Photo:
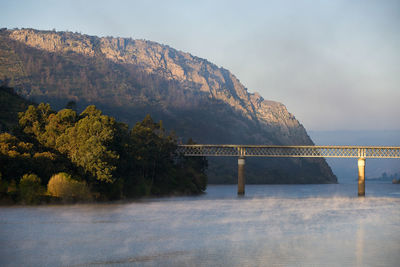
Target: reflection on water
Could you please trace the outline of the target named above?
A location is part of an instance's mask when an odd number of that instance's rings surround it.
[[[400,259],[400,186],[388,184],[367,185],[366,198],[357,198],[357,184],[337,185],[284,185],[272,186],[262,185],[246,186],[246,197],[236,197],[236,186],[210,186],[206,194],[201,196],[141,200],[135,203],[28,207],[0,207],[0,266],[171,266],[333,266],[398,266]]]
[[[360,267],[364,266],[363,261],[364,243],[364,228],[362,223],[362,221],[359,225],[356,236],[356,248],[357,262],[357,266],[361,266]]]

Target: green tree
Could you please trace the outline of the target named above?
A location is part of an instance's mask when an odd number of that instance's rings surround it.
[[[188,188],[190,188],[192,193],[199,193],[205,191],[207,186],[207,178],[206,171],[208,164],[206,157],[185,157],[180,154],[180,166],[182,171],[181,174],[185,179],[189,181],[190,184]],[[190,138],[186,144],[191,145],[197,144]]]
[[[49,114],[41,140],[43,145],[54,148],[57,148],[57,139],[63,134],[64,134],[67,129],[73,127],[77,120],[77,116],[76,112],[70,109],[63,109],[56,113]]]
[[[27,142],[23,142],[18,138],[8,133],[0,134],[0,171],[3,175],[3,180],[9,182],[13,179],[18,181],[24,174],[32,172],[38,174],[41,178],[43,183],[46,184],[47,182],[54,173],[68,169],[76,171],[74,167],[67,158],[56,151],[51,151],[47,148],[43,147]]]
[[[27,111],[19,113],[19,124],[22,129],[24,133],[35,137],[41,143],[45,143],[43,134],[45,131],[45,127],[48,121],[49,115],[55,112],[51,110],[51,108],[49,104],[40,103],[36,108],[34,105],[30,105],[27,110]]]
[[[68,109],[72,109],[70,110],[76,111],[77,109],[77,105],[75,101],[72,100],[67,103],[65,108]]]
[[[80,119],[75,123],[73,127],[68,128],[57,140],[56,146],[59,151],[68,155],[72,162],[81,167],[87,172],[98,180],[98,181],[112,183],[115,179],[113,176],[113,172],[116,168],[116,162],[119,157],[117,153],[109,148],[112,145],[116,129],[116,123],[113,118],[102,114],[95,106],[88,106],[80,115]]]
[[[15,180],[19,180],[21,176],[32,168],[31,156],[33,151],[33,144],[26,142],[22,142],[16,137],[8,133],[0,134],[0,170],[3,176],[2,178],[6,181],[9,182],[14,179]]]
[[[40,200],[40,196],[43,195],[44,191],[42,186],[41,185],[41,181],[39,177],[35,174],[25,174],[20,181],[19,186],[19,191],[21,199],[24,203],[29,204],[37,204]]]
[[[174,175],[174,161],[176,146],[176,137],[172,134],[168,135],[162,125],[162,122],[156,123],[152,120],[151,116],[147,115],[142,122],[138,122],[132,129],[130,135],[131,139],[130,148],[130,153],[136,168],[136,172],[138,177],[145,186],[146,194],[150,193],[155,194],[161,194],[168,193],[173,185]]]
[[[137,122],[130,131],[127,124],[117,122],[111,117],[103,115],[101,111],[94,106],[88,106],[79,116],[72,109],[64,109],[57,112],[52,111],[50,105],[40,104],[36,107],[31,105],[25,112],[19,113],[19,120],[20,128],[18,138],[9,134],[0,134],[0,171],[8,185],[7,194],[14,199],[16,195],[12,188],[24,173],[37,173],[42,179],[42,184],[48,184],[48,193],[59,198],[58,189],[66,192],[63,197],[78,200],[87,199],[83,195],[91,195],[88,191],[88,184],[98,199],[118,199],[124,197],[136,197],[146,195],[162,195],[174,193],[199,193],[205,191],[207,180],[205,173],[207,162],[205,158],[188,158],[176,154],[177,144],[177,139],[173,133],[166,132],[161,121],[155,123],[149,114],[141,122]],[[34,202],[35,196],[28,189],[34,186],[26,180],[20,183],[20,196],[27,203]],[[67,172],[73,174],[75,180],[65,173],[59,172]]]

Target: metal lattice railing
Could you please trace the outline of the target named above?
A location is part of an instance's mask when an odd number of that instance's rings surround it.
[[[325,157],[348,158],[400,158],[400,147],[361,146],[275,146],[253,145],[205,145],[200,144],[196,145],[179,145],[177,152],[187,156],[226,156],[259,157]]]

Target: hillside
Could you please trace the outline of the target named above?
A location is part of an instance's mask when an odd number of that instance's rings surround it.
[[[233,143],[256,144],[307,145],[313,144],[303,127],[282,103],[265,100],[257,93],[249,93],[236,77],[227,70],[216,66],[208,61],[154,42],[121,38],[102,38],[68,32],[38,31],[30,29],[14,30],[3,29],[0,33],[0,76],[11,78],[10,85],[16,88],[19,94],[37,102],[47,101],[57,108],[61,108],[70,100],[74,100],[79,108],[94,103],[107,114],[114,116],[119,120],[132,124],[141,119],[148,113],[157,120],[161,119],[167,129],[174,129],[180,137],[186,139],[190,137],[200,143]],[[323,159],[248,159],[246,172],[249,183],[315,183],[336,182],[336,178],[329,167]],[[235,159],[210,159],[209,182],[235,182],[236,176]]]
[[[0,133],[12,130],[17,124],[18,120],[18,113],[25,111],[32,102],[28,101],[22,97],[16,94],[13,89],[7,86],[5,82],[3,85],[3,81],[0,80]]]

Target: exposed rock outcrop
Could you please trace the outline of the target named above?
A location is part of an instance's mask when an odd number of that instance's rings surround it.
[[[198,90],[207,94],[211,98],[223,101],[250,119],[265,125],[267,130],[271,132],[279,131],[282,144],[312,144],[303,127],[287,109],[283,104],[263,99],[259,93],[250,94],[236,77],[228,71],[205,60],[154,42],[121,38],[101,38],[64,32],[43,32],[30,29],[11,31],[10,38],[24,43],[30,46],[52,52],[73,52],[93,57],[96,53],[100,53],[115,63],[133,64],[142,67],[147,73],[156,73],[169,80],[176,80],[184,84],[190,84],[185,89]]]

